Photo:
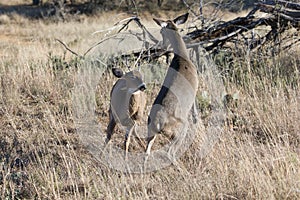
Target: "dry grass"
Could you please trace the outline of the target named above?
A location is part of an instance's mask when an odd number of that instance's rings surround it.
[[[230,122],[210,153],[204,158],[197,157],[200,143],[196,139],[191,147],[178,162],[183,171],[172,165],[159,171],[143,174],[127,174],[111,169],[95,158],[82,144],[77,134],[73,120],[72,99],[77,60],[62,48],[54,39],[59,37],[77,52],[83,52],[100,39],[103,35],[90,36],[92,32],[109,26],[116,21],[114,14],[91,19],[83,18],[66,23],[55,23],[39,21],[30,21],[18,16],[0,17],[1,44],[0,58],[0,199],[300,199],[300,193],[300,122],[299,65],[299,49],[273,58],[266,58],[259,65],[264,72],[264,76],[255,71],[245,71],[240,77],[236,74],[239,69],[248,69],[246,59],[236,63],[233,73],[235,78],[226,75],[225,84],[229,93],[239,92],[238,104],[231,107]],[[101,94],[97,100],[97,116],[101,123],[106,124],[109,95],[109,89],[115,80],[110,74],[104,74],[104,82],[97,87]],[[114,140],[121,141],[124,136],[116,133]],[[285,74],[287,67],[290,71]]]

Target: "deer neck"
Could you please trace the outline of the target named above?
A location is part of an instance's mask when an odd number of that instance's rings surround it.
[[[184,42],[182,38],[178,32],[176,31],[172,32],[175,33],[170,37],[169,41],[170,39],[171,47],[173,48],[174,56],[178,56],[185,59],[185,60],[189,60],[188,54],[185,43]]]

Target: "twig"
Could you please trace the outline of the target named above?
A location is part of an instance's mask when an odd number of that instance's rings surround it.
[[[83,56],[82,56],[70,49],[65,43],[60,40],[56,38],[55,40],[56,40],[65,47],[66,51],[67,50],[78,57],[85,57]]]
[[[182,0],[182,1],[192,14],[196,17],[198,16],[196,12],[194,12],[190,5],[185,1],[187,0]]]
[[[117,24],[123,22],[124,21],[128,21],[124,24],[123,25],[118,31],[119,34],[124,28],[128,28],[129,23],[137,17],[135,16],[129,18],[119,21],[121,22],[115,23]]]
[[[87,54],[88,53],[94,48],[104,42],[117,36],[117,34],[115,34],[109,37],[105,38],[91,47],[83,54],[84,58]]]

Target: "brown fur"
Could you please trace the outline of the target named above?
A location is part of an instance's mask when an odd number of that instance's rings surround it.
[[[131,71],[123,75],[123,73],[119,68],[114,68],[113,72],[115,76],[120,78],[114,85],[111,92],[110,108],[109,113],[109,123],[107,127],[107,133],[106,144],[109,142],[114,132],[114,129],[117,123],[120,123],[121,125],[126,127],[126,134],[124,143],[125,149],[125,155],[127,155],[129,143],[130,143],[130,137],[135,128],[136,122],[143,118],[143,113],[145,106],[146,102],[146,98],[144,93],[145,85],[142,79],[142,75],[137,71]]]
[[[181,37],[178,32],[176,24],[182,24],[187,20],[188,14],[177,17],[173,21],[169,20],[165,21],[160,19],[154,19],[155,22],[162,27],[161,32],[164,44],[169,41],[174,52],[174,57],[169,67],[162,87],[151,109],[148,119],[148,143],[146,152],[148,156],[150,153],[151,147],[158,133],[167,132],[177,132],[177,135],[180,131],[184,132],[187,127],[187,121],[188,115],[194,103],[196,94],[197,93],[198,83],[197,69],[189,59],[186,47]]]

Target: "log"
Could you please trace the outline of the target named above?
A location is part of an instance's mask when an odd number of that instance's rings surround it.
[[[261,4],[256,5],[259,7],[260,11],[267,13],[272,14],[276,16],[279,16],[284,19],[291,22],[297,26],[299,26],[300,18],[300,10],[298,11],[282,9],[283,8],[277,8],[276,5],[271,5]]]
[[[275,6],[276,5],[280,5],[286,8],[296,10],[300,10],[300,4],[298,3],[288,2],[290,1],[279,0],[273,1],[275,0],[267,0],[262,3],[258,3],[260,4],[269,5]]]

